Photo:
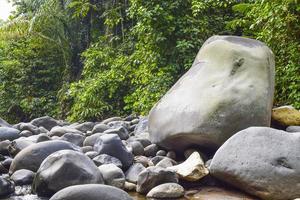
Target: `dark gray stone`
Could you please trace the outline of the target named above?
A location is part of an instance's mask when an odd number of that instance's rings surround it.
[[[94,145],[99,137],[105,134],[103,133],[96,133],[90,136],[86,137],[83,143],[83,146],[94,146]]]
[[[42,142],[35,144],[31,145],[23,150],[17,154],[12,163],[10,167],[10,174],[11,174],[18,170],[23,169],[27,169],[36,172],[45,158],[49,156],[51,154],[57,151],[67,149],[78,151],[80,151],[80,148],[70,143],[65,141],[61,141],[57,140],[58,141],[50,141]]]
[[[51,117],[47,116],[42,117],[38,118],[37,118],[31,121],[31,125],[32,124],[39,127],[43,127],[50,131],[52,128],[60,124],[59,123],[59,122]]]
[[[138,193],[147,194],[150,190],[156,186],[166,183],[178,183],[178,179],[176,173],[163,168],[157,167],[148,167],[139,174],[137,184],[137,191]]]
[[[144,152],[145,156],[150,157],[156,156],[156,154],[159,149],[157,145],[156,144],[152,144],[150,145],[146,147],[145,146]]]
[[[21,132],[17,129],[8,127],[0,127],[0,141],[8,140],[12,141],[20,137],[19,133]]]
[[[88,184],[84,185],[81,185],[71,186],[59,191],[53,196],[52,196],[50,200],[103,200],[133,200],[127,193],[122,190],[115,187],[105,185],[95,184]]]
[[[11,175],[11,179],[13,180],[16,185],[25,185],[32,184],[35,174],[35,173],[29,170],[23,169],[19,170],[18,170]]]
[[[83,145],[83,140],[84,142],[85,138],[83,135],[75,133],[67,133],[60,137],[61,140],[64,140],[76,145],[80,147],[84,146]]]
[[[285,199],[294,199],[300,197],[300,161],[299,157],[300,149],[300,133],[290,133],[270,128],[262,127],[252,127],[239,132],[232,137],[221,146],[216,153],[209,167],[210,174],[217,178],[235,186],[249,193],[264,199],[280,200]]]
[[[144,155],[144,148],[142,144],[138,141],[131,141],[133,142],[129,142],[129,146],[132,150],[132,152],[135,156],[139,156]]]
[[[110,128],[108,125],[101,123],[100,124],[96,124],[92,130],[93,135],[95,133],[102,133]]]
[[[122,126],[119,126],[119,127],[111,129],[109,129],[105,131],[104,130],[104,134],[117,134],[120,138],[121,140],[125,140],[129,138],[128,130]]]
[[[13,182],[12,182],[9,180],[0,176],[0,197],[6,197],[13,193],[14,191],[14,186]]]
[[[118,158],[122,163],[123,166],[126,170],[133,162],[133,155],[127,150],[125,146],[122,142],[118,135],[114,134],[107,134],[99,137],[99,138],[95,144],[94,146],[94,150],[98,152],[100,154],[107,154],[114,157]]]
[[[122,162],[118,159],[109,155],[105,154],[100,154],[102,155],[99,155],[93,158],[94,163],[98,166],[100,166],[106,164],[113,164],[118,167],[121,168],[122,168]]]
[[[287,132],[300,132],[300,126],[288,126],[286,129]]]
[[[93,122],[86,122],[73,126],[74,128],[84,133],[86,133],[88,131],[92,131],[95,125],[95,123]]]
[[[93,162],[86,156],[83,153],[70,150],[62,150],[54,153],[47,157],[43,162],[37,172],[34,180],[33,189],[39,196],[52,196],[56,192],[62,189],[73,185],[103,183],[103,179],[102,175],[99,170]]]

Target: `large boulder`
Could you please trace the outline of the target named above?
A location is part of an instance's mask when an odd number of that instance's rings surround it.
[[[214,157],[209,167],[210,174],[243,190],[248,193],[255,195],[263,199],[281,200],[286,199],[294,199],[300,196],[300,161],[299,157],[300,151],[300,133],[290,133],[270,128],[262,127],[252,127],[241,131],[232,137],[219,148]]]
[[[97,184],[87,184],[85,185],[81,185],[71,186],[59,191],[53,196],[52,196],[50,200],[132,200],[132,199],[127,193],[122,190],[115,187]]]
[[[21,132],[17,129],[8,127],[0,127],[0,141],[9,140],[11,141],[16,139],[20,137],[19,133]]]
[[[186,147],[195,145],[215,149],[222,145],[225,141],[235,133],[246,128],[253,126],[270,126],[272,104],[273,100],[274,86],[274,56],[271,50],[264,44],[256,40],[232,36],[213,36],[201,48],[191,68],[165,95],[152,109],[149,115],[149,126],[150,138],[153,143],[158,143],[167,148],[182,151]]]
[[[114,157],[119,159],[122,163],[123,167],[126,169],[132,165],[133,161],[133,155],[127,150],[125,146],[122,142],[118,135],[114,134],[107,134],[100,136],[94,146],[94,150],[98,152],[100,154],[107,154]]]
[[[39,168],[44,159],[50,155],[51,154],[57,151],[67,149],[71,150],[80,151],[80,148],[70,143],[65,141],[61,141],[57,140],[58,141],[50,141],[42,142],[35,144],[31,145],[28,147],[19,152],[14,159],[11,165],[9,170],[11,174],[18,170],[23,169],[27,169],[36,172]]]
[[[97,167],[92,161],[91,159],[82,153],[70,150],[62,150],[54,153],[49,156],[44,160],[36,174],[34,181],[33,186],[34,191],[40,196],[51,196],[58,191],[69,186],[75,185],[86,184],[100,184],[104,183],[104,181],[101,173]]]

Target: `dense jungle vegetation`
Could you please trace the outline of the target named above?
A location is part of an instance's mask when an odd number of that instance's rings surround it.
[[[228,34],[244,36],[258,39],[266,43],[276,55],[276,88],[275,105],[284,105],[288,104],[300,109],[300,1],[296,0],[138,0],[10,0],[16,5],[16,10],[7,21],[0,22],[0,116],[11,122],[24,121],[44,115],[49,115],[59,118],[66,118],[72,121],[79,120],[95,120],[114,115],[121,115],[131,113],[147,114],[150,109],[191,65],[196,54],[205,40],[215,34],[224,35]]]

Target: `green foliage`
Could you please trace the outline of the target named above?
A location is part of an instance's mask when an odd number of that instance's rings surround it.
[[[72,121],[103,119],[112,115],[122,115],[134,112],[146,115],[152,107],[183,74],[189,69],[199,49],[206,39],[216,34],[232,34],[256,38],[268,44],[276,54],[276,96],[275,101],[276,105],[291,104],[300,109],[300,74],[299,66],[300,60],[299,51],[300,47],[299,20],[300,5],[298,0],[167,0],[163,1],[153,0],[106,1],[90,0],[11,0],[18,6],[15,14],[6,22],[0,22],[0,116],[12,121],[28,120],[46,114],[66,118]]]
[[[296,0],[281,0],[277,1],[267,0],[261,0],[251,4],[242,4],[234,7],[235,11],[242,13],[242,18],[231,22],[230,26],[234,28],[242,28],[243,32],[246,36],[254,37],[266,43],[274,52],[276,60],[276,89],[275,104],[280,105],[289,104],[294,106],[299,109],[300,107],[300,29],[300,2]]]

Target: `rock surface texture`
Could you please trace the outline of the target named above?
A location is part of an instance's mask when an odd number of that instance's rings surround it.
[[[101,200],[132,200],[132,198],[125,192],[117,188],[109,186],[97,184],[88,184],[86,185],[81,185],[71,186],[62,190],[58,192],[53,196],[52,196],[50,200]]]
[[[290,133],[270,128],[262,127],[252,127],[241,131],[229,139],[216,153],[209,167],[210,173],[217,178],[233,185],[249,193],[264,199],[281,200],[294,199],[300,196],[300,133]]]
[[[69,150],[62,150],[54,153],[49,156],[44,160],[36,174],[34,181],[33,188],[39,196],[50,196],[62,189],[72,185],[105,183],[104,182],[102,175],[100,171],[97,167],[92,161],[92,160],[80,152]]]
[[[271,50],[263,43],[255,40],[232,36],[213,36],[201,48],[191,68],[165,95],[152,109],[149,115],[149,131],[151,141],[167,148],[182,151],[188,146],[197,145],[208,148],[215,149],[222,145],[227,139],[237,132],[246,128],[253,126],[270,126],[272,104],[273,100],[274,86],[274,56]]]

